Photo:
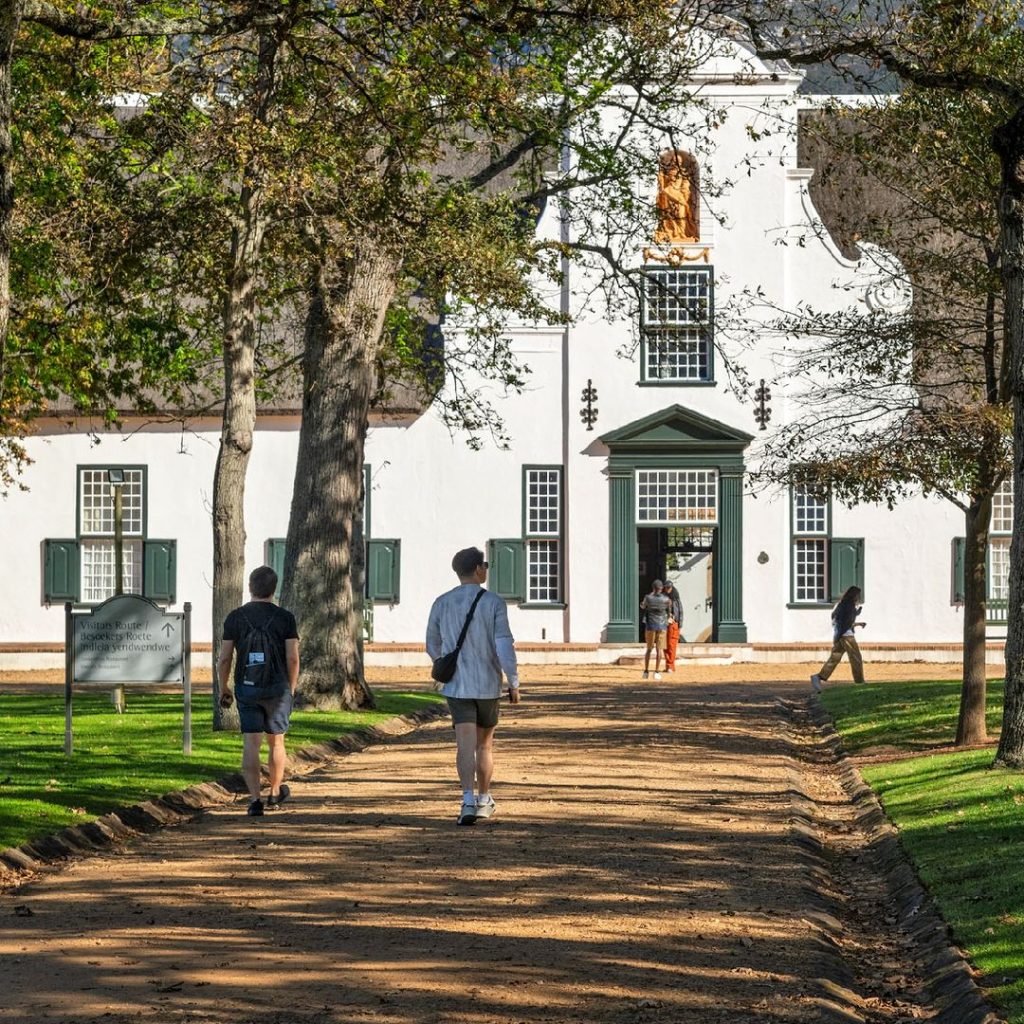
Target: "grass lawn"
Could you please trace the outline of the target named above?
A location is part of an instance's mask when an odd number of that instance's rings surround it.
[[[954,738],[960,686],[959,682],[922,682],[835,688],[821,694],[849,751],[869,761],[860,768],[899,830],[903,845],[951,926],[958,941],[984,975],[982,984],[1015,1024],[1024,1024],[1024,773],[992,768],[994,749],[927,754],[927,748],[950,744]],[[1003,683],[989,682],[989,734],[998,734]]]
[[[207,693],[193,696],[193,754],[187,758],[182,751],[182,700],[180,695],[128,692],[126,713],[116,715],[108,694],[76,691],[74,699],[74,753],[69,759],[63,754],[64,689],[49,694],[2,694],[0,703],[0,850],[74,824],[81,824],[118,807],[219,777],[239,768],[242,738],[236,733],[213,733],[210,700]],[[323,712],[300,710],[294,713],[288,740],[291,749],[330,739],[343,733],[421,709],[439,699],[434,693],[377,693],[378,710],[370,712]]]

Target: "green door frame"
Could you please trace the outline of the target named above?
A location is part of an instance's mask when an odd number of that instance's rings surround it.
[[[742,608],[742,539],[744,451],[753,436],[675,405],[603,436],[601,440],[608,446],[610,571],[609,576],[609,618],[604,636],[609,643],[636,643],[639,625],[639,610],[636,584],[638,569],[637,526],[636,513],[636,469],[716,469],[719,476],[719,517],[717,527],[717,551],[713,570],[717,619],[715,641],[723,643],[745,643],[748,636]]]

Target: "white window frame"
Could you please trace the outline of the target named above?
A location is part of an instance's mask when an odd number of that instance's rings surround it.
[[[990,521],[987,582],[987,599],[991,601],[1009,601],[1009,569],[1010,545],[1012,537],[1014,506],[1013,475],[1008,475],[993,495]]]
[[[650,468],[635,470],[636,524],[646,526],[694,526],[713,527],[718,525],[719,474],[717,469]]]
[[[80,465],[77,469],[76,488],[81,597],[82,604],[99,604],[115,595],[115,587],[113,488],[106,478],[110,465]],[[123,519],[123,561],[122,590],[126,593],[141,593],[143,584],[143,543],[146,535],[147,495],[146,466],[124,466],[125,483],[122,487]]]
[[[831,533],[831,502],[829,497],[822,498],[815,496],[812,489],[802,484],[793,484],[790,489],[791,557],[791,600],[793,604],[819,605],[829,601],[829,541]]]
[[[562,601],[562,529],[564,509],[564,472],[562,466],[545,465],[541,466],[523,466],[523,532],[526,561],[526,605],[560,605]]]
[[[641,382],[690,384],[713,382],[713,294],[714,284],[712,267],[645,267],[642,294],[641,325],[642,331]]]

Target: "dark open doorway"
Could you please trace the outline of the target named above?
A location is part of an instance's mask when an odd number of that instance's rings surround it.
[[[680,633],[681,642],[706,642],[714,639],[717,620],[714,586],[714,565],[717,531],[715,527],[681,527],[638,527],[638,602],[649,592],[653,579],[670,580],[679,593],[683,611]],[[643,624],[641,620],[639,640],[643,638]]]

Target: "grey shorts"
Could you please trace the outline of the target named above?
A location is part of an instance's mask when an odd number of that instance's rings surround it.
[[[237,700],[241,733],[263,733],[275,735],[288,733],[293,700],[290,692],[286,691],[283,695],[263,699],[249,700],[240,698]]]
[[[481,699],[446,697],[451,713],[453,725],[473,723],[482,728],[494,728],[499,722],[499,699]]]

